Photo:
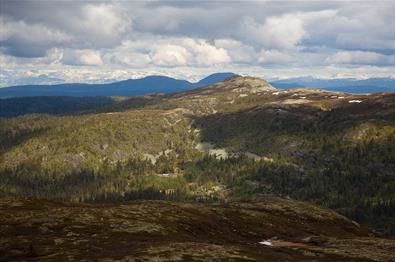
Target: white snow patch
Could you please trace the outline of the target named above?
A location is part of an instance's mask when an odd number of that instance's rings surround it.
[[[272,246],[272,242],[269,240],[265,240],[267,241],[262,241],[258,243],[264,245],[268,246]]]
[[[271,94],[275,95],[279,95],[281,93],[279,92],[274,92]]]
[[[281,103],[286,104],[302,104],[310,102],[310,100],[304,99],[286,99]]]
[[[361,100],[349,100],[348,103],[360,103],[363,101]]]
[[[157,156],[147,153],[144,153],[143,155],[145,160],[147,160],[151,161],[152,164],[155,164],[157,160]]]
[[[181,122],[182,119],[180,119],[176,120],[173,124],[174,125],[179,124],[177,123]]]
[[[201,142],[203,143],[198,143],[195,148],[201,152],[207,153],[211,155],[215,155],[217,158],[218,159],[225,159],[229,157],[228,153],[227,153],[226,149],[222,148],[214,148],[216,147],[212,144],[208,142]]]

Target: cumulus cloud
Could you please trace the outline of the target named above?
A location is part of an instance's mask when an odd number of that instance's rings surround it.
[[[214,42],[215,46],[224,49],[228,54],[232,62],[237,63],[249,63],[253,62],[256,58],[257,55],[256,52],[252,46],[244,44],[243,42],[232,39],[216,39]]]
[[[241,33],[244,38],[253,39],[257,43],[263,45],[264,48],[271,49],[294,49],[297,45],[301,43],[302,39],[308,37],[309,33],[305,28],[308,24],[317,22],[317,20],[327,19],[335,16],[337,11],[331,10],[322,10],[324,11],[312,12],[304,12],[292,13],[279,16],[271,16],[267,18],[263,24],[257,23],[252,17],[245,17],[241,24]]]
[[[95,51],[87,50],[89,51],[84,51],[79,54],[79,61],[84,65],[102,65],[103,63],[101,56],[99,52]]]
[[[242,23],[240,30],[244,39],[250,39],[254,41],[258,44],[264,46],[265,48],[284,49],[291,49],[295,47],[301,40],[306,33],[303,27],[302,21],[295,17],[291,17],[290,21],[285,17],[274,17],[268,18],[264,24],[257,23],[254,19],[250,17],[245,17]]]
[[[82,26],[89,30],[91,33],[103,35],[111,35],[118,32],[124,32],[128,30],[131,25],[131,21],[123,11],[113,5],[107,4],[102,4],[96,5],[92,4],[88,4],[84,6],[83,5],[82,10],[83,15],[81,18],[82,22]]]
[[[225,49],[214,46],[208,43],[204,40],[198,40],[187,38],[182,38],[180,39],[172,39],[168,44],[166,40],[159,41],[162,42],[154,45],[150,54],[153,64],[165,66],[183,66],[187,65],[202,66],[207,66],[226,63],[230,62],[230,58]]]
[[[154,64],[161,66],[183,66],[187,64],[188,63],[188,59],[191,55],[186,48],[181,46],[171,44],[168,44],[164,45],[158,45],[154,46],[153,50],[151,51],[150,56]]]
[[[3,18],[5,17],[0,17],[0,42],[3,49],[8,54],[19,57],[36,57],[45,56],[48,49],[55,45],[63,45],[69,43],[73,38],[64,32],[57,30],[41,24],[28,24],[23,21],[14,21]]]
[[[211,65],[222,64],[227,63],[231,61],[229,56],[226,50],[222,48],[219,48],[208,43],[204,40],[196,40],[188,38],[182,41],[182,44],[187,47],[192,55],[192,60],[194,64],[199,65],[207,65],[207,66]]]
[[[86,49],[84,50],[65,50],[65,51],[62,55],[62,57],[61,62],[68,65],[79,65],[94,66],[98,66],[103,65],[103,63],[100,52],[95,50],[90,50]]]
[[[65,15],[69,17],[64,24],[59,25],[57,20],[53,20],[55,23],[31,22],[27,22],[23,20],[16,20],[3,15],[0,16],[0,43],[6,53],[14,56],[27,57],[44,57],[47,51],[52,48],[59,47],[74,48],[78,49],[112,47],[118,45],[122,40],[123,34],[127,34],[132,28],[132,19],[119,6],[111,4],[102,4],[83,4],[74,12],[66,13],[54,19],[63,20]],[[58,24],[58,28],[52,27]]]
[[[127,34],[132,28],[132,20],[130,16],[118,6],[110,4],[88,4],[82,6],[80,16],[72,24],[72,30],[83,40],[83,44],[95,47],[110,47],[118,44],[122,39],[122,34]]]
[[[111,50],[107,50],[102,52],[108,52],[103,55],[105,62],[112,63],[119,63],[134,67],[143,67],[151,65],[167,67],[194,66],[212,66],[229,63],[231,59],[227,52],[224,48],[209,43],[203,39],[196,39],[180,37],[162,38],[164,37],[148,37],[140,36],[139,39],[134,41],[130,40],[125,41],[119,46]]]

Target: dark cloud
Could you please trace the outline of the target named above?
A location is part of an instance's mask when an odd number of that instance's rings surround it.
[[[71,44],[77,48],[92,48],[109,47],[118,44],[123,40],[133,38],[133,32],[170,36],[175,36],[203,38],[210,40],[221,38],[234,38],[245,42],[250,45],[256,45],[256,36],[249,39],[249,35],[243,35],[245,28],[240,24],[249,19],[258,25],[262,25],[271,17],[279,17],[290,14],[289,18],[298,13],[308,13],[321,12],[325,10],[337,10],[337,16],[321,20],[317,23],[307,23],[303,25],[308,32],[308,36],[302,42],[307,45],[325,45],[336,48],[359,49],[389,49],[394,37],[394,1],[377,3],[361,2],[292,1],[288,2],[214,1],[151,1],[147,2],[69,1],[2,1],[1,3],[1,16],[17,21],[24,21],[30,24],[42,24],[50,28],[54,28],[74,36],[76,40]],[[133,27],[125,28],[120,36],[117,29],[133,21]],[[106,24],[111,24],[111,19],[119,18],[119,21],[113,21],[113,27],[106,28]]]
[[[28,49],[27,46],[25,42],[18,41],[17,39],[11,39],[7,41],[0,42],[0,44],[4,46],[4,53],[8,55],[20,57],[31,58],[42,57],[46,55],[47,51],[47,46],[34,45],[30,45]]]

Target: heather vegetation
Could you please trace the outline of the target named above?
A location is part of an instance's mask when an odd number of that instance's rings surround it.
[[[335,212],[309,203],[275,197],[267,197],[258,202],[233,202],[226,204],[206,204],[147,200],[99,205],[83,203],[74,204],[40,200],[18,200],[0,199],[0,229],[2,233],[0,249],[0,258],[5,261],[24,260],[50,260],[93,261],[105,259],[107,261],[127,260],[146,261],[326,261],[392,261],[394,257],[395,240],[373,237],[369,231]]]

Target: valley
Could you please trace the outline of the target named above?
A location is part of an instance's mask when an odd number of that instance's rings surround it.
[[[281,90],[258,78],[234,76],[220,82],[173,94],[152,94],[139,97],[117,97],[80,100],[77,107],[74,99],[61,99],[65,105],[62,112],[45,111],[0,119],[0,187],[3,243],[7,248],[0,251],[3,257],[20,257],[37,256],[49,260],[68,253],[69,259],[95,259],[96,255],[113,259],[126,256],[142,257],[157,256],[159,260],[194,259],[211,254],[225,259],[252,260],[280,255],[282,260],[313,260],[318,257],[323,261],[387,261],[393,259],[392,242],[378,236],[394,237],[395,233],[395,93],[381,93],[363,95],[302,88]],[[98,251],[81,247],[89,238],[94,240]],[[39,98],[49,105],[59,103],[59,97]],[[119,248],[112,254],[107,245],[119,240]],[[180,245],[184,248],[181,257],[171,257]],[[80,222],[65,219],[74,216],[80,217],[83,225],[71,228]],[[41,232],[34,239],[24,232]],[[44,220],[46,212],[53,214],[51,221]],[[258,244],[269,239],[273,246]],[[133,249],[126,249],[132,238]],[[34,252],[28,249],[33,240]],[[175,210],[179,210],[179,216],[172,216]],[[37,216],[37,223],[28,222]],[[105,224],[95,221],[104,218]],[[10,241],[18,235],[18,242]],[[129,225],[130,218],[137,222]],[[8,116],[18,115],[9,111]],[[211,219],[202,221],[205,215]],[[18,225],[14,229],[6,225]],[[345,216],[338,215],[329,208]]]
[[[159,262],[195,261],[320,262],[395,262],[395,1],[275,1],[271,0],[259,1],[164,1],[0,0],[0,262],[44,261]]]

